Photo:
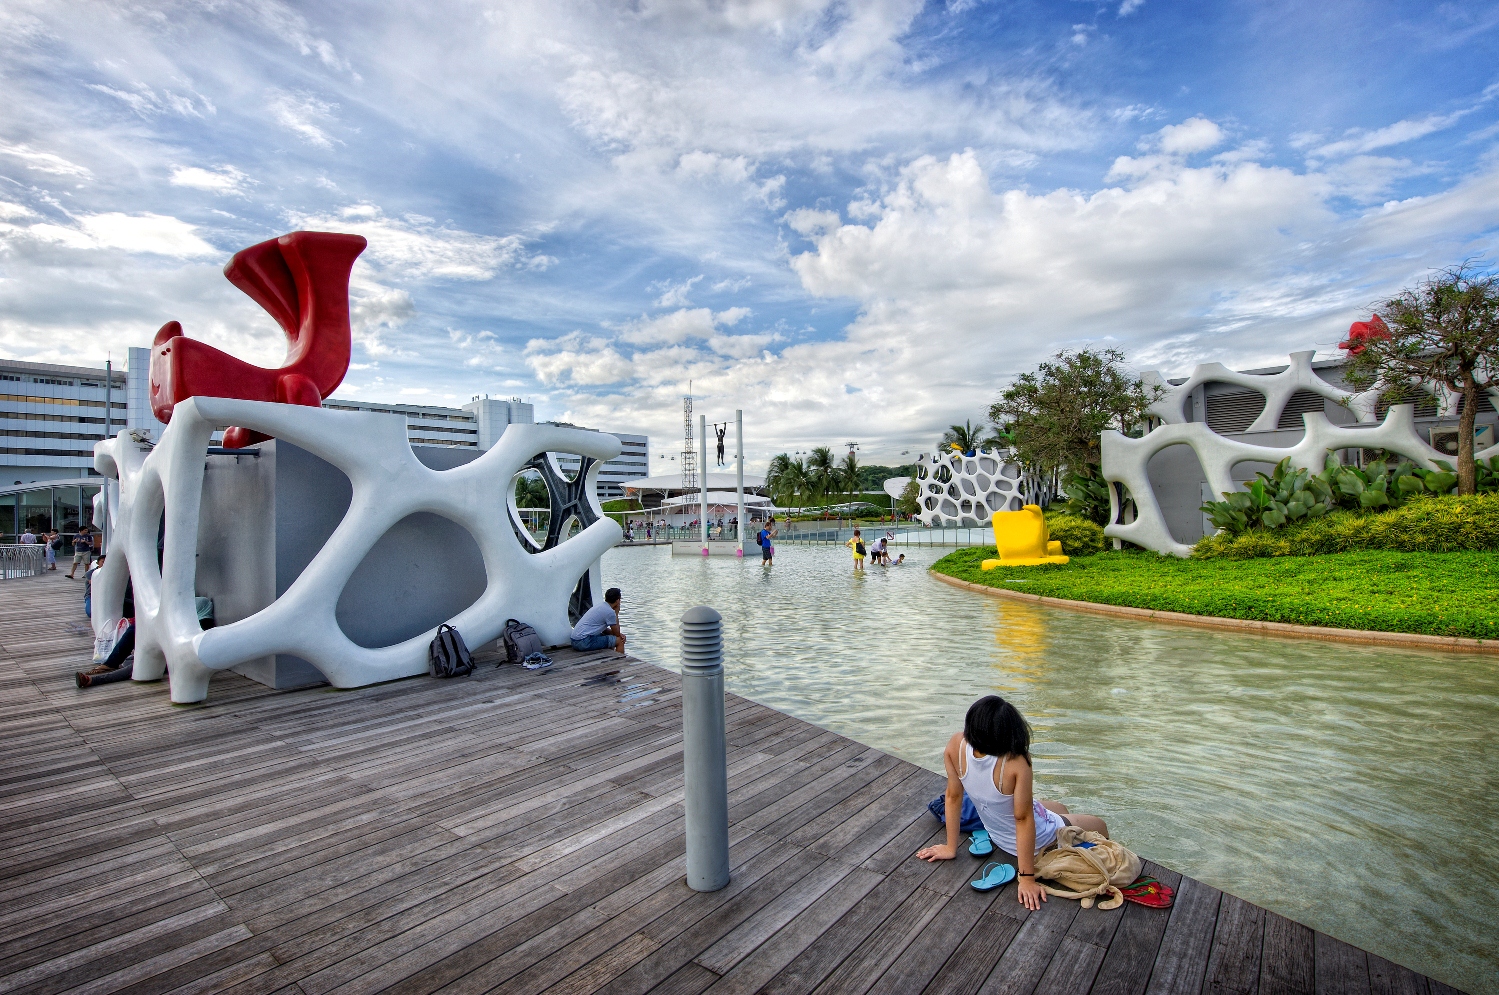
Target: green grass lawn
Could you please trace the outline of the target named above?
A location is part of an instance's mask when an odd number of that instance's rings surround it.
[[[1486,552],[1431,553],[1376,551],[1240,560],[1186,560],[1140,552],[1106,552],[1060,565],[1000,568],[981,572],[980,561],[996,556],[993,547],[969,547],[952,552],[932,566],[935,571],[967,581],[1050,597],[1212,616],[1342,628],[1499,639],[1499,556]]]

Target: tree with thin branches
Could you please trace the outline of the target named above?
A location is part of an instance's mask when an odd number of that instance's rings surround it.
[[[1414,395],[1425,384],[1438,384],[1460,397],[1457,464],[1458,494],[1469,495],[1476,493],[1474,442],[1475,419],[1481,394],[1499,387],[1499,275],[1470,261],[1437,272],[1418,285],[1376,304],[1370,321],[1354,323],[1348,339],[1339,344],[1349,358],[1343,374],[1347,383],[1357,391],[1377,388],[1388,399],[1397,401]]]

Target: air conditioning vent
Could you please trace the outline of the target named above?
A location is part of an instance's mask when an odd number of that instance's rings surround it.
[[[1246,431],[1265,407],[1265,398],[1256,391],[1208,393],[1205,400],[1205,420],[1211,430],[1219,434],[1234,434]]]
[[[1325,412],[1325,399],[1319,394],[1306,390],[1297,390],[1288,401],[1277,423],[1277,429],[1302,429],[1304,425],[1302,414],[1310,412]]]

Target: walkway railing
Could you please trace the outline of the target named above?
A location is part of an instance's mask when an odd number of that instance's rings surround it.
[[[990,529],[981,527],[963,528],[883,528],[877,526],[861,527],[862,536],[868,543],[888,532],[894,532],[894,538],[889,541],[891,545],[945,547],[994,545],[993,534]],[[842,544],[853,538],[853,527],[832,529],[799,531],[793,534],[783,533],[776,539],[776,543]]]
[[[45,569],[45,547],[39,544],[0,545],[0,579],[11,579],[28,576],[40,575]]]

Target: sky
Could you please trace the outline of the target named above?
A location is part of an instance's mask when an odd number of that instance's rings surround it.
[[[1118,347],[1134,369],[1184,376],[1199,361],[1263,367],[1305,348],[1325,358],[1371,303],[1464,258],[1499,261],[1499,8],[1494,2],[1164,2],[1160,0],[662,0],[283,4],[275,0],[112,3],[5,1],[0,18],[0,356],[89,366],[148,343],[164,321],[257,365],[280,365],[286,341],[269,317],[221,276],[235,250],[294,229],[358,232],[370,241],[353,274],[354,359],[335,397],[455,405],[479,395],[524,397],[543,418],[650,436],[654,471],[681,445],[681,398],[691,387],[698,411],[719,422],[743,409],[751,468],[778,452],[858,441],[864,463],[905,463],[955,421],[979,420],[1006,383],[1060,350]]]

